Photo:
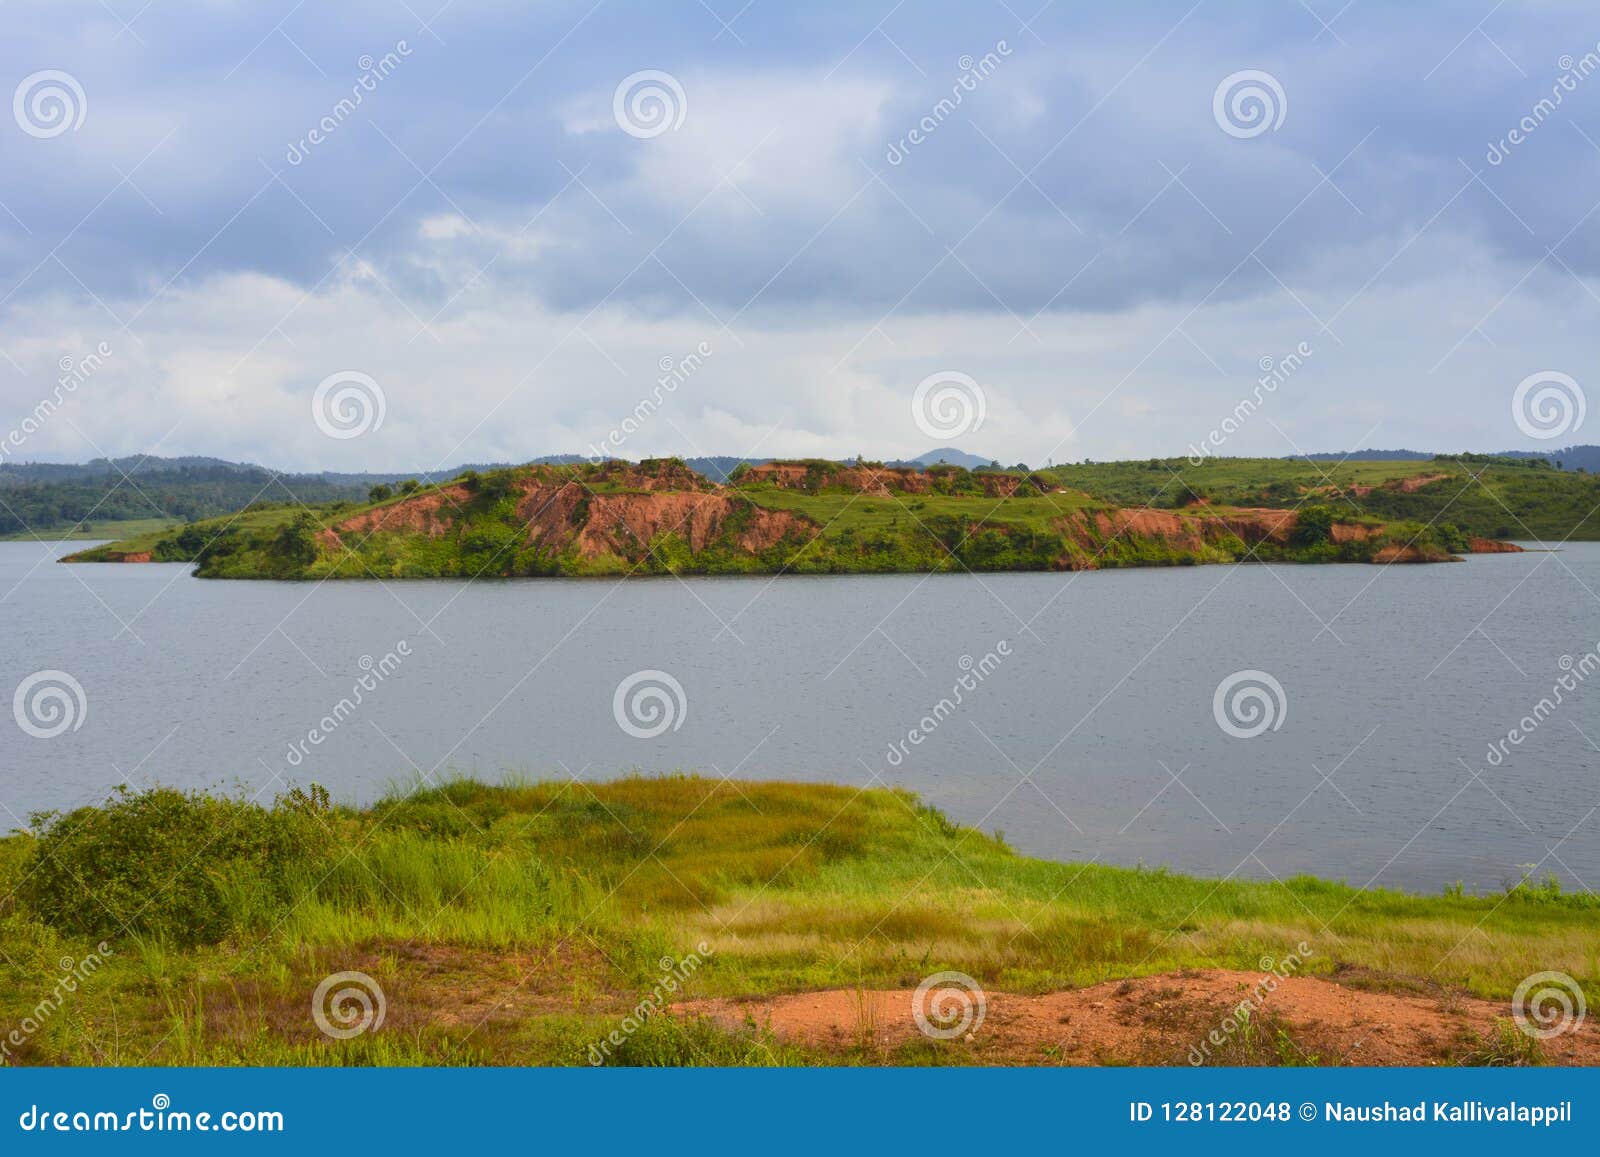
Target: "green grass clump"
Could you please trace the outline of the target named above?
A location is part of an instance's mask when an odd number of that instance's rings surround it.
[[[216,943],[241,924],[258,921],[286,909],[293,898],[289,877],[325,856],[333,841],[312,797],[301,795],[264,807],[251,802],[168,789],[133,792],[123,789],[106,805],[34,816],[30,859],[19,891],[43,922],[59,930],[91,936],[147,936],[181,945]]]

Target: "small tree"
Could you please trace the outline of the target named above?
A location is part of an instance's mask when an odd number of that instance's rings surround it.
[[[1325,505],[1313,505],[1304,507],[1298,512],[1292,538],[1294,544],[1307,546],[1331,541],[1334,511]]]
[[[371,487],[368,492],[369,500],[374,503],[385,501],[393,497],[394,491],[388,484],[380,483]]]

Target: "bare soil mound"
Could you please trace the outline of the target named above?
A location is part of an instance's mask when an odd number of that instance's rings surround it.
[[[1535,1044],[1515,1027],[1509,1004],[1462,996],[1418,982],[1349,971],[1337,979],[1289,976],[1264,993],[1264,974],[1218,971],[1171,973],[1034,996],[995,992],[984,994],[984,1017],[954,1043],[969,1049],[973,1064],[1139,1064],[1396,1065],[1549,1063],[1567,1065],[1600,1065],[1600,1025],[1591,1020]],[[757,1000],[712,1000],[682,1004],[673,1011],[706,1016],[731,1027],[753,1021],[792,1043],[826,1050],[889,1051],[917,1043],[921,1035],[913,1010],[914,990],[868,991],[846,989],[802,993]],[[1245,1000],[1255,1005],[1248,1018],[1237,1015]]]

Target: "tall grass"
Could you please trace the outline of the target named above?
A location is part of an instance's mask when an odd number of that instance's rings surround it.
[[[1529,972],[1551,969],[1592,977],[1600,900],[1528,883],[1494,896],[1417,896],[1300,877],[1281,882],[1207,881],[1162,871],[1051,863],[1019,856],[996,838],[956,825],[905,793],[786,783],[735,783],[674,775],[592,785],[458,782],[389,797],[363,810],[327,806],[309,796],[265,805],[154,793],[0,842],[0,1033],[28,1018],[67,957],[80,958],[103,938],[112,953],[104,966],[13,1052],[12,1061],[100,1063],[581,1063],[589,1042],[604,1036],[657,980],[662,960],[704,948],[704,962],[673,999],[762,995],[813,988],[883,989],[912,985],[935,970],[961,969],[996,991],[1040,991],[1186,968],[1241,968],[1309,946],[1305,973],[1355,968],[1504,999]],[[652,1016],[618,1063],[759,1062],[772,1042]],[[308,1018],[311,991],[324,976],[349,969],[369,974],[391,998],[383,1033],[338,1043],[318,1035]],[[116,864],[126,850],[157,849],[154,860]],[[108,881],[81,869],[108,865],[119,873]],[[181,862],[179,891],[160,873]]]

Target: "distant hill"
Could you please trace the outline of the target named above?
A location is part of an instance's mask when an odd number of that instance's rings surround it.
[[[747,458],[728,456],[705,456],[689,458],[685,460],[690,469],[711,480],[720,484],[725,483],[734,469],[741,465],[757,466],[767,464],[772,459],[764,458]]]
[[[366,484],[331,481],[319,475],[281,475],[259,467],[208,459],[143,460],[126,459],[113,463],[102,460],[77,467],[40,464],[0,467],[0,535],[58,533],[90,520],[95,523],[132,520],[187,521],[231,513],[255,503],[319,503],[366,500]]]
[[[1545,451],[1504,451],[1500,456],[1520,458],[1545,458],[1565,470],[1583,470],[1593,473],[1600,473],[1600,446],[1586,444]]]
[[[970,470],[988,467],[993,460],[952,448],[936,448],[912,459],[889,464],[911,466],[930,466],[940,464],[960,466]]]

